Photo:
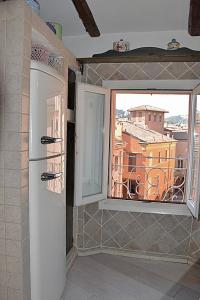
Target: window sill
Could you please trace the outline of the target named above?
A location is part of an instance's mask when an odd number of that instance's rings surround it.
[[[112,199],[105,199],[107,200],[100,201],[99,204],[99,208],[105,210],[127,211],[133,212],[144,213],[166,214],[175,215],[180,215],[191,216],[191,214],[186,204],[180,204],[149,202],[135,201]]]

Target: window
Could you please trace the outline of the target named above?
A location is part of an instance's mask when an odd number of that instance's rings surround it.
[[[172,94],[164,93],[152,94],[148,93],[140,94],[133,92],[131,95],[131,100],[127,101],[129,95],[117,93],[112,105],[113,107],[112,111],[125,109],[124,115],[126,115],[126,109],[132,108],[139,114],[143,108],[148,116],[138,123],[137,120],[130,122],[124,118],[121,121],[121,134],[118,129],[118,138],[122,140],[121,148],[123,160],[121,166],[121,174],[117,175],[111,172],[109,182],[116,182],[123,187],[123,193],[117,198],[135,200],[143,200],[174,203],[185,203],[186,199],[185,194],[185,188],[186,168],[177,169],[177,158],[182,153],[183,160],[187,161],[187,146],[188,142],[187,137],[183,148],[183,132],[186,137],[188,133],[189,94]],[[136,194],[133,199],[130,189],[130,180],[134,180]],[[176,134],[176,139],[170,137],[165,133],[170,130]],[[149,123],[149,114],[159,122]],[[115,123],[115,114],[113,114],[111,124]],[[111,154],[117,151],[113,145]],[[114,199],[112,192],[107,195]],[[156,112],[162,110],[164,116]],[[181,120],[181,115],[187,116]],[[113,130],[112,134],[115,139],[115,134]],[[160,122],[160,116],[162,117]]]
[[[151,114],[148,115],[148,120],[151,121]]]
[[[118,156],[115,156],[115,162],[114,160],[115,167],[115,171],[118,171],[119,165],[119,161]]]
[[[183,159],[178,159],[178,167],[177,165],[178,169],[182,169],[183,167]]]
[[[193,148],[190,148],[189,151],[190,158],[189,163],[188,179],[187,192],[188,198],[187,203],[191,211],[196,218],[200,217],[199,216],[200,188],[199,190],[200,182],[200,129],[200,85],[193,91],[192,100],[191,114],[192,116],[192,126],[193,130],[191,130],[190,141],[193,145]]]
[[[129,180],[129,189],[131,194],[136,194],[136,190],[137,186],[136,180]]]
[[[168,155],[168,150],[165,150],[165,161],[167,161]]]
[[[133,111],[132,110],[131,115],[134,119],[136,117],[136,113],[137,112]]]
[[[154,118],[154,122],[158,121],[157,120],[157,115],[155,113]]]
[[[102,88],[81,83],[77,84],[76,120],[78,120],[76,124],[76,153],[75,176],[75,181],[76,185],[75,192],[75,199],[76,205],[82,205],[86,203],[90,203],[104,199],[107,197],[107,182],[109,137],[109,112],[110,110],[109,91]]]
[[[135,121],[129,121],[126,112],[130,107],[134,107],[132,104],[126,107],[121,129],[116,130],[115,113],[116,108],[119,110],[118,101],[120,98],[120,90],[116,95],[115,101],[111,103],[109,99],[109,92],[102,88],[81,84],[80,94],[77,100],[77,110],[76,117],[77,121],[76,130],[77,139],[76,150],[76,174],[77,178],[76,183],[76,204],[80,205],[97,201],[109,198],[115,198],[117,192],[117,199],[128,200],[136,200],[165,202],[176,203],[184,203],[189,199],[187,203],[194,215],[196,215],[200,195],[197,187],[200,185],[200,170],[199,166],[200,156],[200,147],[197,147],[200,139],[200,118],[197,111],[200,110],[200,100],[198,94],[194,94],[192,100],[189,94],[185,93],[180,94],[176,93],[163,92],[153,94],[149,92],[139,93],[138,94],[134,91],[131,95],[135,102],[135,107],[144,105],[152,111],[154,107],[159,109],[163,109],[163,116],[161,122],[164,126],[154,123],[146,124],[146,117],[137,124],[137,117]],[[108,157],[112,156],[115,145],[120,155],[120,161],[116,159],[115,163],[120,164],[120,168],[113,169]],[[148,95],[152,99],[160,102],[160,107],[151,102],[145,103],[140,100],[140,104],[134,99],[148,99]],[[190,138],[186,142],[185,147],[176,147],[181,145],[182,141],[181,135],[184,130]],[[185,156],[179,156],[179,152],[187,148],[187,145],[191,146],[186,152]],[[174,131],[174,138],[169,137],[165,132]],[[115,130],[118,134],[118,143],[112,143],[115,139]],[[111,170],[119,171],[118,176],[114,176]],[[171,102],[171,111],[166,106],[162,107],[163,103],[168,106]],[[181,132],[177,136],[177,129],[179,125]],[[177,157],[181,157],[178,162],[179,168],[176,165]],[[156,166],[156,161],[160,163],[162,159],[162,165]],[[110,135],[110,156],[109,155],[109,133]],[[189,168],[184,168],[184,164],[190,166]],[[172,127],[165,129],[166,124]],[[155,120],[156,114],[151,113]],[[109,130],[109,124],[113,125]],[[174,111],[178,114],[173,116]],[[126,105],[125,100],[121,102]],[[110,110],[110,103],[112,106],[112,110]],[[112,112],[111,117],[110,121],[110,111]],[[188,129],[188,119],[189,121],[189,132]],[[127,96],[123,91],[123,96]],[[142,112],[138,112],[140,117]],[[170,115],[166,115],[168,110]],[[180,117],[186,116],[181,120]],[[180,108],[181,111],[176,111]],[[168,121],[164,123],[165,119]]]
[[[161,161],[161,153],[159,151],[158,156],[158,163],[162,162]]]
[[[132,153],[129,153],[128,169],[129,172],[136,172],[136,154]]]
[[[162,115],[160,115],[159,118],[159,122],[162,122]]]

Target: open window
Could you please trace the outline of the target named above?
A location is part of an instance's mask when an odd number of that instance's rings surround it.
[[[190,210],[195,218],[199,218],[199,213],[200,191],[200,137],[200,84],[193,90],[190,108],[191,121],[190,132],[190,137],[189,144],[191,145],[189,151],[188,177],[187,186],[187,204]]]
[[[108,161],[109,145],[109,127],[110,105],[110,90],[99,87],[81,83],[77,83],[76,124],[76,152],[75,175],[75,202],[77,206],[95,202],[107,198]]]
[[[187,205],[194,216],[198,217],[200,193],[200,151],[200,88],[196,88],[192,95],[190,91],[137,91],[141,94],[159,94],[161,99],[160,107],[144,107],[125,111],[117,109],[118,118],[116,118],[116,93],[126,93],[125,91],[112,91],[112,97],[110,97],[110,91],[100,87],[79,83],[77,89],[76,120],[76,161],[75,202],[77,206],[102,200],[113,201],[131,200],[134,206],[134,201],[161,202]],[[167,99],[162,99],[162,95],[174,96],[171,110],[177,113],[176,107],[183,106],[183,97],[187,110],[184,115],[178,112],[175,120],[167,115],[174,127],[166,126],[167,114],[164,103]],[[179,96],[182,101],[175,105],[173,101]],[[176,129],[177,121],[180,131]],[[127,93],[137,93],[129,90]]]

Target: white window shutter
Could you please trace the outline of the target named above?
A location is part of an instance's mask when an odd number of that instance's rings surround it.
[[[110,90],[95,86],[82,83],[77,83],[76,108],[76,143],[75,150],[76,148],[75,163],[75,205],[78,206],[102,200],[107,198],[108,170],[109,139],[110,109]]]
[[[187,196],[187,205],[190,210],[192,214],[195,218],[199,218],[200,188],[200,131],[200,85],[198,85],[193,91],[190,106],[190,124],[189,149],[190,149],[188,165],[188,175]]]

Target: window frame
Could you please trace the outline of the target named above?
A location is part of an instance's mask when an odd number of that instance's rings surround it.
[[[98,86],[77,82],[76,91],[76,120],[75,153],[75,191],[74,200],[75,206],[79,206],[92,203],[105,199],[107,196],[107,188],[108,168],[109,146],[109,131],[110,123],[109,125],[110,111],[110,90]],[[83,165],[83,147],[84,143],[83,138],[83,124],[84,116],[83,118],[84,94],[86,92],[88,92],[105,95],[104,120],[104,127],[103,131],[104,135],[103,146],[103,157],[102,180],[102,189],[101,193],[91,195],[83,197],[82,179]]]
[[[136,172],[136,168],[137,158],[137,154],[135,153],[128,153],[129,157],[128,155],[128,165],[130,165],[130,160],[133,160],[131,162],[135,161],[133,162],[135,162],[135,166],[134,163],[131,163],[131,164],[133,167],[128,166],[128,172]]]
[[[121,199],[109,198],[109,196],[104,200],[99,202],[99,208],[104,209],[127,211],[135,212],[156,213],[166,214],[179,215],[186,215],[188,216],[192,214],[188,208],[186,203],[181,204],[173,203],[158,202],[140,201],[125,200]],[[113,113],[112,101],[117,93],[148,93],[160,93],[160,92],[168,94],[186,94],[190,97],[189,101],[191,101],[192,90],[183,90],[185,89],[177,90],[161,90],[163,89],[151,90],[147,89],[141,90],[134,89],[130,90],[124,89],[112,89],[111,100],[111,110]],[[111,162],[110,160],[109,169],[109,180],[108,187],[111,183]],[[110,150],[112,147],[112,142],[110,137]],[[110,133],[113,131],[110,127]],[[112,122],[110,119],[110,125]],[[108,189],[109,192],[109,186]],[[189,145],[189,140],[188,143]]]
[[[146,81],[120,81],[103,81],[103,87],[110,88],[116,91],[122,93],[133,92],[141,93],[141,90],[135,89],[134,90],[134,86],[142,87],[144,93],[151,91],[149,86],[153,87],[152,93],[160,93],[160,91],[168,93],[189,94],[191,95],[192,89],[197,82],[199,83],[199,80],[183,80],[151,81]],[[108,195],[110,185],[107,185],[106,197],[101,201],[97,200],[95,201],[99,201],[99,209],[108,209],[122,211],[132,211],[137,212],[156,213],[166,214],[185,215],[190,215],[189,209],[187,208],[186,204],[177,204],[154,202],[133,201],[125,200],[127,201],[116,199],[108,199],[107,195]],[[107,166],[111,164],[111,158],[108,159]],[[160,88],[155,90],[155,86]],[[108,101],[110,106],[111,101]],[[112,143],[109,143],[110,148]],[[110,175],[107,180],[111,178]],[[127,91],[128,86],[130,89]],[[169,88],[171,86],[174,88]],[[111,168],[109,168],[110,173]],[[111,119],[108,121],[111,122]]]
[[[196,111],[197,95],[200,95],[200,84],[193,89],[191,96],[191,101],[190,110],[191,108],[190,115],[190,122],[191,120],[188,143],[192,145],[193,146],[188,148],[189,152],[188,176],[186,190],[186,201],[187,205],[191,212],[194,217],[198,219],[200,215],[199,216],[200,200],[200,191],[198,188],[196,195],[196,199],[191,199],[190,196],[192,188],[192,167],[193,161],[194,141],[194,136],[193,131],[195,126],[196,118]],[[200,158],[199,156],[198,163],[198,182],[197,186],[200,186]]]

